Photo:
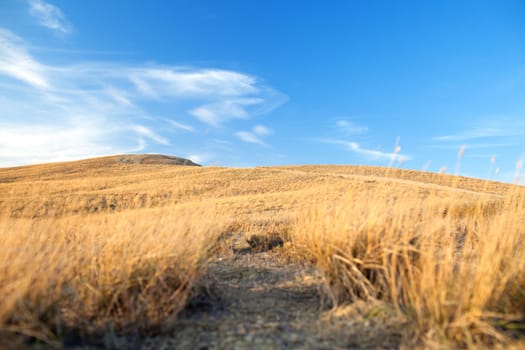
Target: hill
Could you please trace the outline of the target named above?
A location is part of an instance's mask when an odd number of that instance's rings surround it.
[[[9,207],[14,216],[36,217],[43,216],[59,216],[70,213],[85,213],[158,207],[187,203],[201,200],[238,203],[240,208],[249,207],[262,202],[280,214],[297,207],[299,203],[306,205],[308,201],[297,202],[298,197],[307,196],[314,198],[321,185],[325,184],[338,189],[331,194],[340,194],[348,187],[374,188],[379,184],[396,186],[400,189],[413,188],[416,193],[428,193],[429,188],[443,196],[465,195],[460,201],[475,200],[480,194],[501,195],[518,188],[512,185],[476,179],[399,169],[361,166],[309,166],[267,167],[247,169],[212,167],[194,167],[195,163],[182,158],[157,155],[119,155],[71,162],[55,163],[0,169],[0,208],[4,214]],[[252,195],[257,195],[258,201],[251,202]],[[172,165],[185,165],[178,168]]]
[[[81,346],[127,348],[136,343],[142,348],[192,348],[196,346],[224,348],[374,348],[470,346],[483,347],[520,347],[525,307],[525,237],[521,226],[525,219],[524,187],[463,177],[379,167],[322,165],[248,168],[201,167],[181,158],[156,155],[120,155],[79,161],[0,169],[0,338],[22,347],[34,343],[70,348]]]
[[[9,182],[27,179],[41,179],[64,178],[81,176],[86,171],[90,174],[97,170],[103,172],[117,171],[127,169],[126,165],[131,164],[164,165],[174,165],[201,166],[185,158],[164,155],[148,154],[127,154],[123,155],[118,155],[101,157],[76,161],[52,163],[24,166],[0,168],[0,182]]]

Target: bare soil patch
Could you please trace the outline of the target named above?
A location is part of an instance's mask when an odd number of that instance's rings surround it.
[[[180,316],[172,333],[145,340],[141,345],[141,349],[388,349],[399,348],[401,337],[398,330],[386,327],[382,320],[366,318],[366,313],[358,310],[349,318],[347,313],[335,313],[331,311],[329,301],[323,297],[321,276],[314,267],[285,261],[279,244],[271,249],[266,244],[254,245],[254,240],[271,245],[280,242],[275,235],[254,237],[237,234],[230,239],[232,251],[217,258],[208,269],[207,285]]]

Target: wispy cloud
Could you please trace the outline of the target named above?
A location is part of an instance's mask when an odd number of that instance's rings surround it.
[[[272,134],[273,132],[272,130],[262,125],[257,125],[253,128],[253,132],[257,135],[262,136],[266,136]]]
[[[207,153],[198,153],[194,154],[190,154],[185,157],[198,164],[202,164],[207,162],[210,158],[210,155]]]
[[[140,143],[128,147],[120,145],[108,145],[105,140],[109,134],[115,134],[110,130],[103,128],[99,121],[79,120],[73,125],[38,125],[34,126],[5,123],[0,123],[0,166],[8,166],[16,164],[22,164],[39,163],[49,161],[62,161],[106,154],[130,152],[140,147]]]
[[[272,130],[262,125],[257,125],[250,131],[241,131],[234,133],[238,138],[245,142],[257,144],[262,146],[269,147],[269,145],[262,140],[262,137],[272,134]]]
[[[191,132],[195,131],[194,127],[190,125],[170,119],[165,120],[174,127],[178,129],[181,129],[186,131]]]
[[[164,145],[170,145],[170,143],[167,138],[161,136],[156,133],[150,129],[142,125],[132,125],[131,130],[135,131],[137,134],[143,137],[150,139],[159,144]]]
[[[257,78],[237,72],[215,69],[208,69],[196,70],[189,68],[180,67],[176,69],[168,67],[161,67],[159,68],[137,69],[133,75],[135,83],[140,82],[146,86],[153,84],[162,88],[155,88],[155,93],[166,96],[200,96],[204,95],[221,96],[232,96],[234,97],[260,93],[261,88],[257,86]]]
[[[507,120],[503,119],[498,121],[498,126],[491,125],[495,123],[484,123],[487,125],[484,125],[456,133],[438,136],[431,138],[435,141],[467,141],[477,139],[482,139],[504,137],[525,135],[525,124],[521,118],[519,121]]]
[[[469,143],[465,144],[467,145],[469,149],[491,149],[507,147],[513,147],[514,145],[510,143]],[[435,149],[458,150],[464,144],[453,143],[455,144],[436,144],[430,145],[430,147]]]
[[[247,119],[253,116],[264,114],[269,112],[283,104],[288,99],[285,95],[259,82],[258,78],[245,74],[232,71],[216,69],[199,69],[184,67],[134,67],[127,70],[124,78],[132,82],[136,91],[145,98],[152,98],[161,100],[165,98],[199,102],[197,106],[188,109],[187,113],[200,121],[213,127],[219,127],[226,122],[232,119]]]
[[[325,143],[337,144],[342,146],[349,151],[354,153],[359,156],[368,161],[389,160],[397,159],[400,160],[407,161],[411,159],[411,156],[394,151],[392,152],[383,152],[379,150],[375,149],[371,149],[362,147],[359,143],[355,142],[335,139],[319,139],[318,141]]]
[[[360,125],[357,124],[351,121],[345,120],[337,120],[336,125],[339,130],[349,134],[360,134],[365,132],[368,131],[368,127]]]
[[[21,39],[9,31],[4,29],[0,28],[0,74],[6,75],[12,78],[20,80],[36,88],[45,89],[49,87],[48,79],[45,75],[47,68],[32,58],[24,47]]]
[[[29,10],[30,15],[37,19],[38,23],[43,26],[56,31],[66,34],[70,32],[72,27],[71,25],[62,12],[58,7],[46,2],[42,0],[28,0]]]
[[[13,134],[25,136],[4,138],[0,152],[0,163],[7,165],[26,163],[33,160],[50,161],[67,156],[73,158],[133,150],[147,149],[149,142],[163,146],[173,145],[166,128],[166,117],[153,117],[168,112],[181,117],[167,122],[173,127],[187,131],[196,131],[189,121],[193,118],[212,128],[223,127],[229,120],[237,118],[248,119],[277,107],[286,100],[286,96],[260,82],[256,77],[228,70],[154,65],[150,64],[128,64],[120,62],[72,62],[67,65],[58,66],[42,62],[29,52],[29,46],[20,38],[11,32],[0,28],[0,122],[3,131],[10,130]],[[86,126],[86,135],[75,142],[75,138],[68,138],[78,126]],[[252,131],[258,137],[264,136],[260,131]],[[40,140],[37,146],[28,140]],[[25,141],[29,147],[22,146]]]
[[[236,118],[239,119],[247,119],[250,115],[247,109],[247,107],[259,104],[263,102],[263,99],[253,98],[240,98],[238,99],[229,99],[225,101],[218,102],[204,105],[189,111],[189,113],[201,121],[211,126],[217,127],[227,120]]]

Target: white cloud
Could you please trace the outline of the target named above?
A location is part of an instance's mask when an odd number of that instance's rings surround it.
[[[39,163],[51,161],[64,161],[100,155],[131,152],[141,144],[127,146],[117,145],[109,145],[104,141],[108,134],[113,134],[112,130],[107,130],[100,121],[79,120],[73,125],[20,125],[5,123],[0,124],[0,166],[7,166]]]
[[[166,121],[174,127],[178,129],[180,129],[191,132],[195,131],[195,129],[190,125],[179,122],[171,119],[167,119]]]
[[[221,119],[217,112],[212,108],[209,106],[203,106],[199,107],[189,111],[189,113],[201,121],[208,124],[216,127],[219,126]]]
[[[360,134],[365,132],[368,131],[368,127],[359,125],[350,121],[346,120],[339,120],[336,122],[336,126],[342,131],[349,134]]]
[[[107,87],[105,91],[109,97],[113,99],[117,103],[127,107],[134,107],[134,105],[130,100],[127,92],[117,89],[113,87]]]
[[[354,142],[346,142],[345,146],[350,150],[368,159],[375,160],[386,160],[391,159],[396,156],[405,160],[405,161],[410,159],[410,157],[406,155],[403,155],[392,152],[383,152],[378,150],[368,149],[361,147],[358,143]]]
[[[434,137],[433,136],[433,140],[438,141],[462,141],[481,138],[493,137],[504,136],[508,136],[509,131],[499,128],[476,128],[474,129],[455,134],[445,135]]]
[[[374,161],[377,160],[389,160],[391,161],[396,159],[406,161],[411,160],[411,156],[397,152],[383,152],[375,149],[371,149],[363,148],[360,144],[356,142],[340,140],[332,139],[321,139],[318,141],[326,143],[338,144],[344,146],[348,150],[360,156],[366,160]]]
[[[207,69],[197,70],[190,68],[180,67],[176,69],[168,67],[160,68],[138,69],[131,73],[136,79],[133,83],[141,85],[142,90],[148,91],[148,83],[153,83],[157,86],[162,86],[162,89],[155,89],[159,95],[194,96],[210,95],[215,96],[243,96],[249,94],[257,94],[261,91],[257,85],[257,81],[254,77],[236,72],[216,69]]]
[[[470,129],[459,132],[446,135],[437,136],[432,138],[435,141],[441,141],[445,142],[452,141],[460,141],[460,142],[477,139],[498,138],[516,136],[521,136],[525,135],[525,121],[521,118],[495,117],[490,120],[478,122],[478,125]]]
[[[476,143],[474,144],[468,143],[465,145],[467,145],[469,149],[481,149],[488,148],[492,149],[497,148],[508,147],[515,146],[509,143]],[[437,145],[435,144],[430,146],[431,148],[440,149],[444,149],[459,150],[462,145],[463,144],[441,144]]]
[[[250,143],[253,143],[261,145],[266,145],[258,136],[253,133],[245,131],[240,131],[235,133],[236,136],[243,141]]]
[[[273,132],[270,129],[262,125],[256,125],[253,129],[254,133],[258,135],[263,136],[269,135]]]
[[[130,67],[123,78],[131,82],[136,92],[144,97],[152,98],[160,100],[168,98],[191,100],[196,100],[200,102],[196,107],[187,109],[188,113],[200,121],[213,127],[219,127],[224,123],[232,119],[247,119],[253,116],[267,113],[278,107],[288,99],[285,95],[267,86],[261,84],[256,77],[232,71],[216,69],[197,69],[185,67]]]
[[[211,126],[218,127],[222,123],[230,119],[247,119],[249,115],[247,107],[259,104],[265,102],[261,99],[257,98],[242,98],[240,99],[233,99],[205,105],[189,111],[189,113],[201,121]]]
[[[140,136],[148,138],[159,144],[166,145],[170,145],[170,141],[165,138],[159,135],[150,129],[144,126],[140,125],[133,125],[130,129],[134,131]]]
[[[262,137],[272,134],[272,130],[262,125],[257,125],[250,131],[241,131],[234,133],[238,138],[245,142],[257,144],[262,146],[269,147],[262,139]]]
[[[29,8],[29,14],[36,18],[40,25],[59,32],[64,33],[69,33],[71,30],[71,25],[62,12],[59,8],[42,0],[28,0]]]
[[[198,154],[190,154],[185,157],[186,158],[198,164],[202,164],[208,161],[210,158],[209,154],[205,153],[202,153]]]
[[[4,137],[0,151],[0,165],[15,165],[27,162],[32,153],[36,161],[52,161],[66,157],[83,157],[118,152],[147,150],[149,143],[167,146],[173,143],[162,132],[166,125],[166,118],[151,117],[168,112],[179,115],[188,114],[212,127],[219,127],[233,119],[248,119],[277,107],[286,99],[284,95],[260,83],[257,78],[238,72],[217,69],[131,64],[119,62],[75,62],[59,66],[42,62],[29,52],[29,45],[10,31],[0,28],[0,125],[19,137]],[[195,131],[193,126],[170,119],[169,124],[176,128],[188,131]],[[75,135],[78,126],[86,126],[86,136],[71,139],[68,135]],[[37,145],[30,140],[40,140]]]
[[[22,81],[27,84],[39,89],[45,89],[50,87],[45,74],[47,68],[32,58],[22,44],[22,40],[11,32],[4,29],[0,28],[0,75],[3,74]]]

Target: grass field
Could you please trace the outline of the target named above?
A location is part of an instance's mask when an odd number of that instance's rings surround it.
[[[82,161],[0,169],[0,340],[25,347],[36,341],[59,348],[71,334],[83,333],[98,336],[109,332],[135,334],[156,334],[168,329],[196,292],[209,261],[228,248],[221,245],[223,235],[233,230],[246,230],[264,234],[279,232],[285,241],[282,253],[288,260],[316,266],[323,274],[325,295],[337,309],[359,301],[381,306],[407,321],[402,346],[428,348],[524,347],[525,310],[525,188],[517,186],[453,176],[387,168],[344,166],[295,166],[240,169],[173,165],[150,156],[147,161],[123,161],[123,155]]]

